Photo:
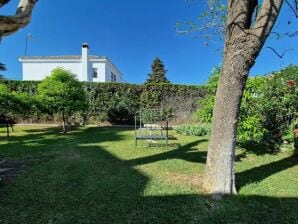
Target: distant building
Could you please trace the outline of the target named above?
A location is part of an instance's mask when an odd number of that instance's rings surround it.
[[[89,47],[87,43],[82,43],[82,55],[51,56],[28,56],[20,57],[19,60],[22,64],[22,70],[23,80],[41,80],[50,75],[55,68],[60,67],[70,71],[75,75],[79,81],[96,82],[123,82],[123,78],[121,73],[119,69],[106,57],[100,56],[89,55]]]

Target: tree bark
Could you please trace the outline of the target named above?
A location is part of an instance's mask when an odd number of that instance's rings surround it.
[[[65,114],[63,110],[62,114],[63,124],[63,132],[65,135],[67,131],[66,130],[66,125],[65,118]]]
[[[6,125],[7,133],[7,137],[9,137],[9,122],[7,121]]]
[[[280,11],[283,0],[264,0],[259,14],[253,24],[253,14],[257,6],[258,1],[244,0],[230,0],[228,7],[228,19],[227,24],[223,66],[217,89],[215,107],[213,112],[212,129],[208,151],[206,167],[203,186],[209,192],[213,194],[236,194],[235,179],[235,159],[236,137],[239,111],[242,97],[248,74],[264,44],[273,26]]]
[[[35,5],[38,0],[19,0],[19,4],[17,8],[17,10],[14,16],[0,16],[0,38],[14,33],[20,29],[28,25],[31,19],[33,9],[34,9]],[[1,7],[10,2],[10,0],[0,0],[0,7]]]

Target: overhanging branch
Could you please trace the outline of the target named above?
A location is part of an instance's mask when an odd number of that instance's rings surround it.
[[[0,0],[0,7],[2,7],[8,3],[9,2],[11,1],[9,0]]]
[[[11,34],[24,27],[30,22],[33,9],[34,9],[35,5],[38,0],[19,0],[19,4],[17,8],[16,12],[14,16],[0,16],[0,38]],[[10,1],[11,0],[0,0],[0,6],[2,6]]]
[[[291,6],[293,5],[287,0],[285,0],[286,3],[293,12],[296,18],[298,18],[298,0],[294,0],[294,2],[295,6]]]

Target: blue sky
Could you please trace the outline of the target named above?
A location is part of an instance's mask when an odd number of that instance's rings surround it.
[[[26,34],[31,33],[34,38],[28,42],[28,55],[58,55],[81,54],[81,42],[89,42],[91,54],[108,56],[124,75],[126,81],[132,83],[142,83],[147,78],[153,58],[157,56],[163,60],[168,70],[168,79],[174,83],[189,84],[202,84],[207,80],[212,68],[222,62],[218,50],[223,43],[217,43],[207,46],[203,44],[204,40],[177,34],[175,30],[175,22],[196,21],[202,11],[207,0],[198,0],[191,4],[183,0],[90,0],[86,1],[76,0],[40,0],[35,8],[31,24],[14,35],[3,38],[0,47],[0,61],[6,64],[8,70],[2,73],[9,79],[21,79],[21,65],[18,61],[18,57],[24,55]],[[290,64],[298,64],[298,49],[289,52],[281,60],[268,49],[264,48],[250,75],[265,74]],[[293,18],[289,8],[285,6],[277,23],[275,30],[281,33],[297,31],[298,19]],[[294,38],[283,38],[278,41],[271,37],[265,46],[273,46],[279,52],[298,46],[298,37]],[[15,10],[18,0],[12,0],[12,4],[1,9],[1,14],[12,14]],[[289,19],[293,22],[288,24]]]

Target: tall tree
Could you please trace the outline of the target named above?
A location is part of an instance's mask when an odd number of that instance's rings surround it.
[[[152,72],[153,73],[149,74],[149,78],[147,79],[145,84],[163,83],[169,83],[168,79],[166,78],[166,74],[167,70],[165,70],[165,66],[158,56],[157,58],[155,58],[152,65],[151,64]]]
[[[283,0],[263,0],[258,11],[259,4],[258,0],[229,0],[227,7],[228,15],[226,26],[226,32],[223,64],[222,70],[217,89],[215,106],[213,114],[212,129],[208,151],[206,170],[203,184],[206,190],[215,194],[236,194],[235,181],[235,173],[234,169],[237,126],[240,105],[243,92],[249,72],[259,54],[271,31],[280,12]]]
[[[56,68],[58,69],[53,70],[52,74],[41,82],[38,87],[38,92],[41,102],[43,103],[44,109],[51,113],[57,113],[61,115],[63,123],[63,132],[66,133],[66,122],[69,116],[70,116],[75,112],[84,110],[86,106],[86,97],[81,82],[77,81],[74,75],[70,72],[61,68]]]

